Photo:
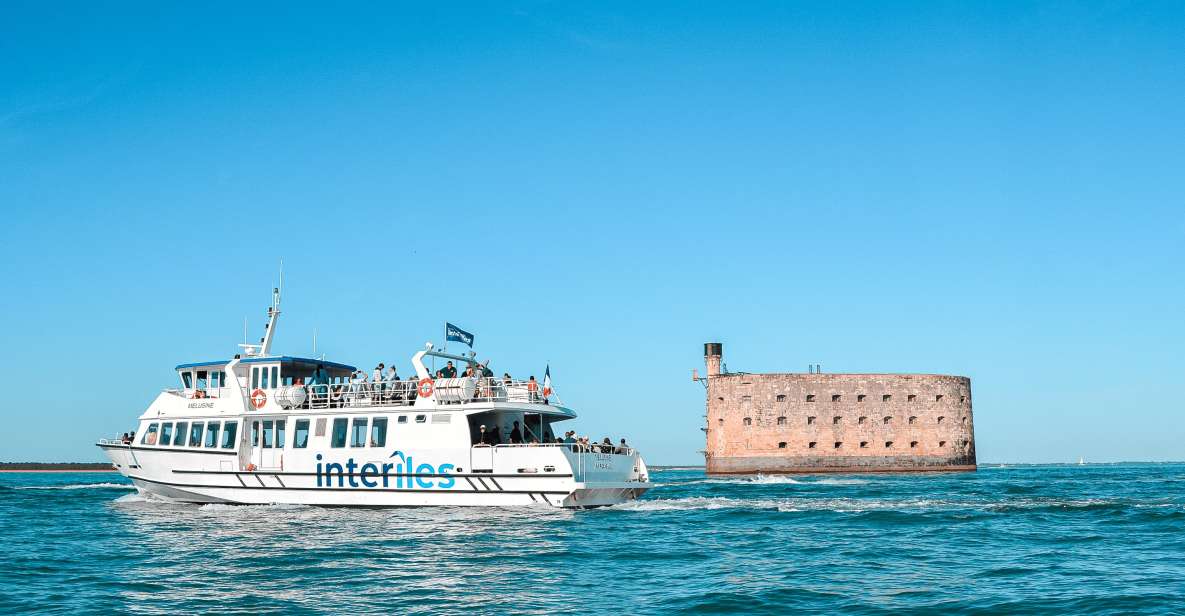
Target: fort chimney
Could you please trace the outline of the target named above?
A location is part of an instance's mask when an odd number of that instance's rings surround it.
[[[721,374],[722,350],[722,343],[705,343],[704,348],[706,367],[707,365],[707,377],[718,376]]]

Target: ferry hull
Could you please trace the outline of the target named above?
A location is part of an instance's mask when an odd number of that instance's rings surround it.
[[[645,465],[639,456],[577,453],[555,448],[520,448],[505,453],[515,457],[544,456],[558,468],[558,472],[546,473],[495,472],[418,475],[405,474],[383,477],[272,469],[247,471],[233,470],[235,463],[235,455],[213,456],[194,453],[160,451],[120,445],[100,445],[121,473],[129,478],[141,493],[172,502],[242,504],[246,505],[279,504],[368,507],[479,506],[535,506],[573,508],[602,507],[636,500],[654,485],[644,480]],[[557,460],[573,459],[576,463],[561,467]]]

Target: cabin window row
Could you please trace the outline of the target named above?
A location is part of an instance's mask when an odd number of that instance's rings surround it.
[[[199,422],[177,422],[151,423],[142,437],[140,443],[146,445],[200,448],[198,447],[230,449],[235,449],[238,421],[217,421]]]
[[[183,383],[185,389],[194,389],[196,384],[196,389],[217,389],[225,386],[226,380],[224,371],[215,371],[197,370],[180,372]]]

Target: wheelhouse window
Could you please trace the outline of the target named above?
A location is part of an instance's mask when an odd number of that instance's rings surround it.
[[[159,441],[160,446],[170,446],[173,432],[173,423],[169,422],[162,425],[161,434]]]
[[[197,374],[197,389],[207,389],[209,384],[208,371],[203,370],[199,370],[196,374]]]
[[[385,447],[386,441],[387,426],[388,420],[385,418],[375,418],[372,424],[370,444],[371,447]]]
[[[259,384],[259,367],[253,367],[251,371],[251,388],[253,389],[258,388]]]
[[[345,446],[348,429],[348,418],[335,418],[333,422],[331,441],[331,448],[341,448]]]
[[[299,419],[295,421],[294,432],[294,437],[293,448],[307,448],[308,443],[310,420],[308,419]]]
[[[200,422],[194,422],[191,428],[189,438],[188,447],[200,447],[202,444],[202,438],[205,425]]]
[[[237,421],[226,421],[224,427],[222,437],[222,449],[232,449],[235,447],[235,443],[237,432]]]
[[[271,378],[271,382],[273,387],[277,387],[280,385],[279,380],[279,369],[276,365],[270,368]]]
[[[205,448],[215,448],[218,443],[218,438],[220,427],[220,422],[212,421],[207,424],[205,444]]]
[[[142,437],[141,444],[150,445],[155,445],[157,441],[159,425],[156,423],[151,423]]]
[[[193,372],[186,371],[181,373],[184,389],[191,389],[193,385]]]
[[[176,426],[176,431],[173,442],[173,446],[184,446],[189,426],[188,422],[179,422]]]
[[[351,438],[350,447],[366,447],[366,438],[369,419],[364,417],[362,418],[354,418],[351,434]]]
[[[269,389],[269,372],[266,367],[261,370],[261,388],[265,389]]]

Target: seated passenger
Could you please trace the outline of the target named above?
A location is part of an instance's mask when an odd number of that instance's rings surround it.
[[[565,433],[562,443],[573,445],[577,444],[577,440],[575,437],[575,431],[569,431]]]
[[[627,445],[626,440],[622,438],[619,445],[616,449],[614,453],[624,455],[628,453],[629,449]]]
[[[445,368],[441,371],[445,378],[456,378],[457,374],[457,371],[452,361],[450,359],[447,363]]]
[[[605,437],[601,444],[601,449],[602,453],[610,454],[614,452],[614,447],[609,437]]]

